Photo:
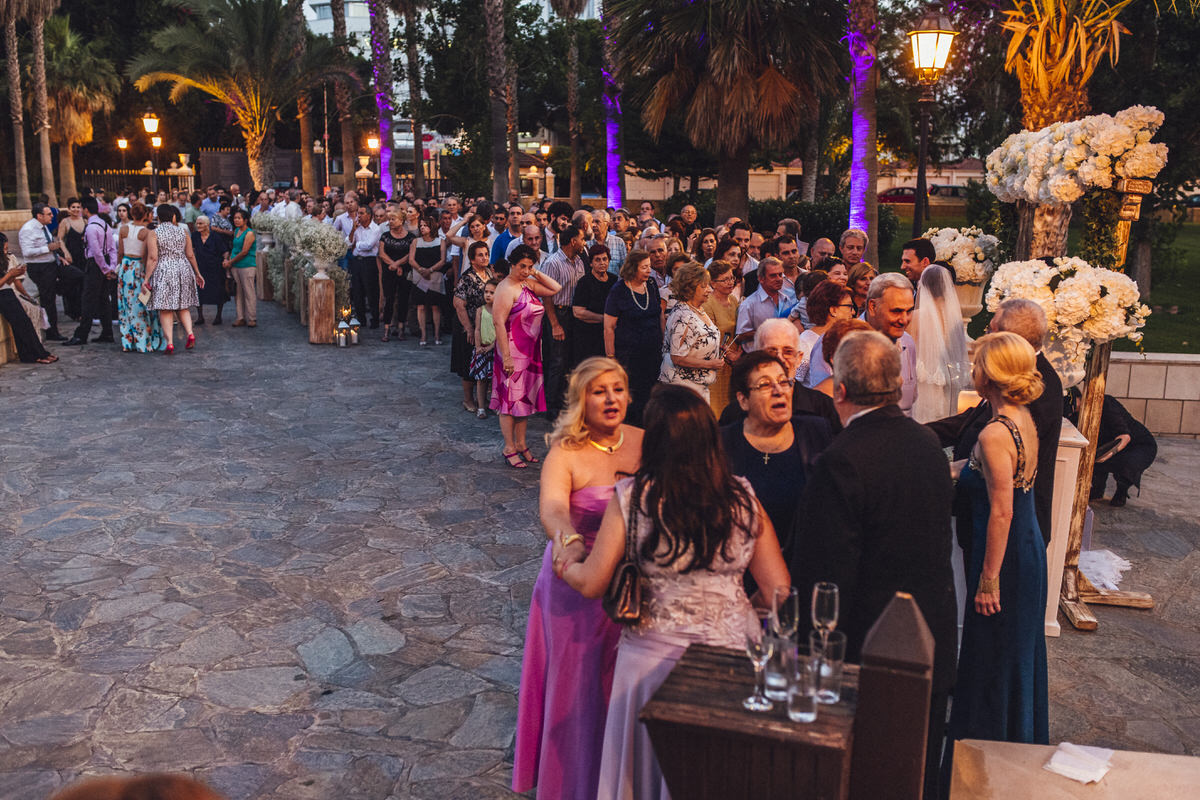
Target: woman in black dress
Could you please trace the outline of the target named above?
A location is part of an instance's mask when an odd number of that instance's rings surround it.
[[[660,368],[664,323],[663,312],[656,282],[650,280],[651,267],[648,253],[642,250],[632,250],[621,267],[620,278],[609,294],[605,302],[603,328],[605,355],[618,360],[628,373],[631,399],[627,419],[632,424],[641,425],[643,411],[651,390],[657,381]]]
[[[68,217],[59,221],[58,236],[63,243],[71,259],[71,266],[79,272],[79,278],[68,285],[74,286],[74,291],[62,291],[68,287],[61,280],[59,292],[63,301],[64,312],[73,320],[78,320],[81,314],[81,301],[82,275],[86,265],[84,231],[86,224],[83,218],[81,201],[77,198],[69,198],[68,203]]]
[[[407,263],[411,245],[415,237],[406,226],[403,213],[397,205],[389,204],[387,213],[388,223],[380,238],[379,253],[382,297],[384,301],[383,317],[384,329],[381,341],[389,341],[389,334],[393,334],[400,340],[404,340],[408,316],[411,284],[408,278],[409,269]]]
[[[451,356],[451,370],[461,378],[464,410],[476,414],[485,404],[478,382],[471,377],[470,364],[475,345],[475,320],[478,309],[485,304],[485,289],[487,281],[496,276],[488,264],[490,252],[486,241],[473,241],[465,249],[467,264],[457,282],[453,294],[453,305],[455,312]]]
[[[26,292],[22,280],[27,272],[25,266],[17,263],[8,251],[8,238],[0,232],[0,316],[9,324],[20,362],[25,363],[51,364],[59,359],[45,349],[25,306],[26,301],[32,308],[37,306]]]
[[[202,214],[195,220],[195,229],[191,234],[193,251],[201,273],[204,279],[204,287],[198,291],[200,303],[195,320],[196,325],[204,325],[203,305],[216,305],[216,313],[212,321],[213,326],[222,324],[223,305],[229,298],[225,288],[226,273],[222,263],[230,247],[229,238],[212,232],[210,218]]]
[[[590,246],[586,254],[589,271],[582,276],[577,283],[572,302],[573,317],[571,367],[576,366],[585,359],[594,356],[603,356],[605,352],[604,345],[603,315],[607,298],[616,281],[616,276],[609,272],[610,254],[607,246],[598,243]]]

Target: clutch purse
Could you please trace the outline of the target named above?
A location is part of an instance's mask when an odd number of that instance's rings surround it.
[[[602,608],[613,622],[623,625],[633,625],[638,623],[642,616],[642,575],[636,552],[636,526],[637,509],[631,492],[626,534],[626,545],[624,557],[615,571],[608,588],[602,600]]]
[[[138,301],[143,305],[147,305],[151,297],[151,291],[149,288],[143,287],[137,296]]]

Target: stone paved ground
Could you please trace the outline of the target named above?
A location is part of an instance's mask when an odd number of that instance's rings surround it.
[[[193,772],[237,800],[245,798],[507,798],[525,613],[542,546],[536,518],[536,470],[514,471],[501,465],[496,420],[478,421],[459,408],[457,381],[447,373],[448,349],[372,341],[350,352],[309,345],[294,319],[267,303],[258,330],[202,327],[199,349],[172,357],[123,355],[104,345],[68,350],[54,367],[5,366],[0,371],[0,415],[5,419],[0,482],[0,798],[36,799],[83,773],[161,769]],[[1097,540],[1136,561],[1129,586],[1150,588],[1161,603],[1153,612],[1101,609],[1099,634],[1068,633],[1050,643],[1054,738],[1200,755],[1198,592],[1200,529],[1191,506],[1200,443],[1166,441],[1145,493],[1122,512],[1101,508]],[[547,429],[537,420],[530,442]]]

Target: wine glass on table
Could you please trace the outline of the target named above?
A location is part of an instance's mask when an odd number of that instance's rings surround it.
[[[837,585],[829,582],[818,582],[813,586],[811,608],[811,616],[814,629],[820,632],[823,646],[827,642],[828,634],[836,628],[839,614],[839,595]]]
[[[747,710],[761,712],[773,709],[773,704],[763,693],[763,677],[765,665],[773,654],[775,641],[772,635],[773,615],[768,609],[752,609],[745,612],[745,632],[746,652],[751,661],[755,671],[755,693],[743,701],[743,705]]]
[[[796,643],[796,635],[800,619],[799,595],[797,590],[790,586],[776,586],[771,594],[772,608],[772,630],[775,637],[775,651],[767,665],[765,673],[766,695],[770,700],[785,700],[787,696],[788,677],[795,665]]]

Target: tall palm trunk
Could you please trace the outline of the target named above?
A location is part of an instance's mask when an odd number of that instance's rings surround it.
[[[493,179],[493,200],[498,202],[506,200],[508,192],[508,160],[506,122],[506,88],[507,84],[505,72],[506,56],[504,8],[503,0],[484,0],[485,26],[489,33],[487,41],[491,147]]]
[[[878,80],[878,71],[876,62],[878,37],[876,0],[850,0],[848,21],[849,47],[851,58],[852,124],[852,149],[849,227],[865,230],[870,238],[865,260],[878,267],[878,209],[876,192],[878,173],[876,111],[876,87]]]
[[[4,7],[4,30],[10,106],[10,116],[13,128],[16,194],[16,205],[18,209],[31,208],[31,200],[26,152],[25,147],[23,119],[23,99],[21,87],[16,28],[16,17],[19,13],[17,5],[13,0],[6,0]]]
[[[393,146],[392,127],[394,114],[393,103],[393,77],[390,28],[388,23],[387,10],[382,0],[367,0],[371,23],[370,30],[379,140],[380,144],[379,161],[380,189],[391,199],[393,192]]]
[[[616,79],[616,60],[609,31],[610,23],[607,1],[602,8],[602,15],[604,36],[603,43],[603,98],[605,141],[605,169],[607,205],[617,208],[622,207],[624,199],[624,175],[621,145],[621,88]]]
[[[339,121],[343,167],[343,187],[347,192],[356,188],[356,180],[354,175],[356,159],[356,143],[351,121],[351,101],[349,89],[344,82],[339,80],[334,83],[336,107]],[[343,0],[330,0],[334,37],[339,42],[339,46],[343,53],[347,53],[346,40],[345,4]]]
[[[567,104],[570,147],[570,203],[578,209],[582,204],[581,191],[581,141],[579,117],[579,94],[578,90],[579,70],[579,56],[576,26],[573,19],[567,19],[569,35],[567,85]]]
[[[417,25],[416,0],[407,0],[403,7],[405,24],[407,74],[409,93],[410,115],[412,120],[413,142],[413,178],[412,189],[415,197],[422,197],[426,194],[423,132],[421,121],[421,79],[417,43]]]
[[[751,145],[747,142],[734,152],[724,152],[719,155],[716,202],[716,222],[722,225],[726,219],[735,216],[745,220],[748,216],[749,202],[748,192]]]
[[[297,99],[297,118],[299,123],[301,143],[301,180],[303,188],[311,194],[316,195],[319,191],[319,185],[315,166],[313,140],[313,120],[312,116],[313,106],[311,95],[306,91],[301,93]]]
[[[74,144],[69,137],[60,142],[58,151],[59,159],[60,196],[64,198],[70,198],[78,195],[74,162]]]
[[[274,123],[270,122],[266,127],[256,130],[244,129],[243,134],[247,153],[251,182],[258,188],[271,187],[275,180],[275,160]]]
[[[809,203],[815,202],[816,196],[817,178],[819,171],[819,159],[820,99],[816,97],[811,114],[812,121],[807,130],[802,160],[801,201]]]
[[[50,16],[58,5],[60,0],[36,0],[31,10],[31,24],[33,59],[33,87],[34,91],[33,128],[38,139],[43,192],[47,194],[52,205],[58,205],[57,195],[54,184],[54,173],[51,149],[45,62],[44,27],[46,18]]]
[[[519,130],[518,80],[517,66],[510,58],[507,65],[506,80],[506,129],[509,154],[509,188],[520,193]]]

